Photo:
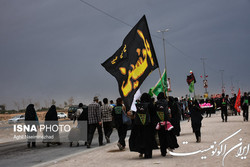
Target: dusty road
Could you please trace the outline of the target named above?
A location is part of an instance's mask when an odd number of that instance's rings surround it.
[[[80,146],[76,148],[76,144],[73,144],[73,147],[69,147],[69,143],[63,142],[61,146],[55,145],[51,145],[50,147],[46,147],[46,144],[40,143],[42,142],[37,143],[37,147],[35,148],[27,148],[26,141],[21,141],[23,142],[18,141],[20,142],[13,142],[1,143],[0,146],[0,166],[3,167],[29,166],[33,166],[42,163],[50,161],[77,153],[82,152],[89,150],[84,146],[84,142],[80,140]],[[99,135],[95,134],[92,144],[92,149],[99,147],[98,140],[98,136]],[[116,141],[118,140],[117,136],[117,132],[114,130],[112,135],[111,138],[111,143]],[[61,135],[60,137],[65,139],[68,136],[65,136]],[[104,138],[104,143],[106,142]]]

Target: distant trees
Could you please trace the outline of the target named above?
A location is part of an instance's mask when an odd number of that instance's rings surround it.
[[[68,100],[68,104],[69,106],[73,105],[74,101],[74,98],[71,96]]]
[[[1,105],[0,106],[0,111],[5,111],[6,110],[6,106],[7,105],[3,104]]]
[[[37,102],[34,103],[35,108],[40,109],[40,102],[39,101]]]
[[[18,112],[20,111],[20,104],[16,101],[13,102],[15,107],[16,107]]]
[[[65,100],[64,102],[64,107],[67,107],[68,105],[68,104]]]
[[[19,112],[24,112],[29,104],[34,104],[34,105],[37,110],[47,110],[51,105],[55,105],[57,103],[55,99],[45,99],[43,104],[41,104],[39,100],[35,100],[30,98],[24,99],[26,98],[23,98],[19,101],[15,101],[15,99],[12,103],[13,108],[14,106],[14,110],[8,110],[8,111]],[[68,107],[74,105],[74,99],[71,95],[71,97],[65,101],[64,102],[63,104],[57,104],[57,107],[60,108]],[[7,111],[6,109],[6,105],[5,104],[1,104],[0,107],[0,111]]]
[[[53,99],[52,98],[51,104],[54,105],[56,104],[56,101]]]
[[[27,101],[24,99],[22,99],[22,107],[24,110],[27,106]]]

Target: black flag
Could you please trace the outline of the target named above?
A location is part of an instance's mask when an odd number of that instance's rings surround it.
[[[109,73],[115,77],[118,83],[119,92],[123,100],[127,110],[129,110],[131,106],[133,99],[134,95],[145,79],[154,69],[158,68],[158,62],[155,53],[146,19],[145,14],[136,25],[132,29],[125,38],[121,47],[116,51],[114,55],[107,59],[102,65]]]
[[[196,82],[196,80],[194,75],[193,72],[190,72],[190,75],[188,75],[186,80],[188,84],[189,86],[193,80],[195,84]]]

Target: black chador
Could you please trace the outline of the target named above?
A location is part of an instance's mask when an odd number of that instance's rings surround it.
[[[162,156],[166,156],[167,150],[167,149],[172,150],[179,147],[176,136],[174,135],[174,131],[175,127],[171,130],[167,130],[165,126],[160,123],[165,122],[165,123],[170,122],[170,120],[168,110],[168,104],[166,100],[163,92],[160,92],[157,97],[157,101],[155,105],[157,116],[157,121],[159,124],[158,133],[160,145],[161,153]]]
[[[145,93],[143,94],[142,94],[140,103],[136,105],[137,109],[137,112],[133,112],[134,117],[132,127],[131,134],[129,139],[129,143],[130,151],[140,152],[140,156],[141,158],[144,154],[144,158],[152,158],[152,150],[158,148],[156,143],[155,136],[155,128],[156,124],[155,119],[155,112],[154,105],[152,104],[150,95],[146,93]]]
[[[178,103],[178,99],[177,98],[169,97],[169,106],[171,110],[171,117],[170,121],[171,123],[174,127],[173,131],[174,135],[179,136],[180,134],[181,129],[180,125],[181,115],[180,107]]]
[[[44,122],[45,128],[43,132],[44,136],[44,138],[43,142],[47,144],[47,146],[48,148],[50,144],[56,144],[60,145],[59,133],[59,129],[55,128],[51,128],[53,127],[57,127],[59,126],[57,114],[56,107],[55,105],[52,105],[49,109],[45,116],[45,124]]]
[[[200,131],[202,123],[201,122],[203,118],[202,115],[201,110],[197,101],[196,99],[194,102],[190,102],[189,107],[189,108],[191,115],[191,123],[193,131],[195,134],[196,138],[196,142],[201,142],[201,131]]]
[[[39,124],[38,119],[34,106],[34,104],[29,104],[26,109],[25,116],[25,124],[28,126],[34,126],[35,124],[36,128]],[[29,148],[31,143],[32,143],[32,147],[36,147],[36,142],[37,130],[35,131],[26,131],[27,141],[27,145]]]

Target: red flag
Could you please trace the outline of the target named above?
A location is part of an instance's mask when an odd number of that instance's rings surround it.
[[[240,107],[239,109],[241,99],[241,95],[240,88],[238,92],[238,93],[235,104],[234,108],[236,109],[239,114],[240,112]]]

